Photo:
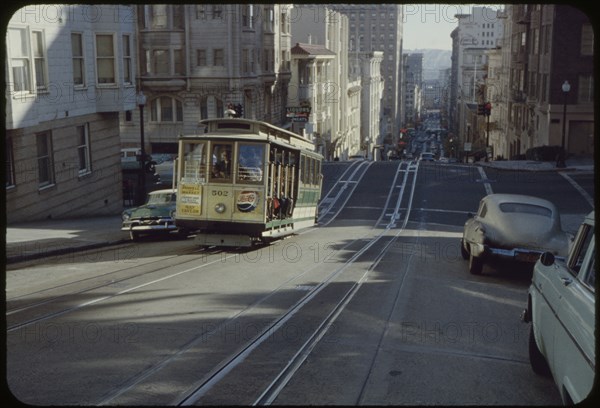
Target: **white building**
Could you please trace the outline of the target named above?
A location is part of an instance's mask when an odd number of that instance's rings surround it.
[[[457,90],[456,121],[459,137],[462,142],[474,142],[477,136],[477,129],[472,124],[475,119],[477,103],[484,102],[480,99],[486,96],[477,94],[478,84],[481,84],[486,71],[487,58],[484,50],[495,48],[500,45],[503,34],[503,19],[498,17],[498,10],[490,7],[472,7],[472,14],[461,14],[455,15],[458,21],[458,28],[453,46],[458,48],[455,60],[458,85]]]
[[[348,65],[348,17],[323,6],[305,5],[295,6],[292,27],[292,41],[296,42],[298,48],[293,48],[293,58],[314,58],[315,63],[307,65],[317,67],[317,77],[321,78],[319,82],[309,86],[315,86],[318,91],[311,102],[311,113],[308,124],[305,128],[313,132],[308,136],[313,137],[318,150],[328,159],[336,157],[344,159],[354,154],[359,154],[360,146],[360,83],[350,83]],[[296,78],[303,79],[300,75],[292,75],[292,83],[295,84]],[[298,84],[300,88],[306,84]],[[331,57],[327,56],[331,52]]]
[[[350,50],[361,52],[381,51],[385,54],[381,65],[381,72],[385,81],[382,111],[383,120],[381,121],[383,137],[397,135],[402,125],[402,109],[403,85],[401,80],[402,74],[402,60],[403,6],[398,4],[353,4],[342,3],[327,5],[335,10],[345,14],[349,17],[349,24]]]
[[[380,122],[382,119],[382,114],[381,110],[384,87],[384,80],[381,74],[381,64],[384,58],[384,53],[380,51],[375,51],[371,52],[356,52],[350,53],[350,63],[352,67],[351,77],[360,78],[361,90],[360,121],[360,130],[361,150],[368,159],[376,159],[375,146],[382,144],[382,136],[380,133]]]
[[[329,89],[332,85],[331,79],[331,63],[335,58],[335,54],[323,45],[298,43],[291,49],[291,68],[292,72],[289,93],[288,110],[301,107],[308,109],[308,117],[292,118],[292,130],[306,137],[315,143],[316,150],[325,153],[323,141],[331,137],[331,106],[327,99],[331,94]]]
[[[136,27],[132,6],[120,5],[31,5],[19,9],[8,22],[6,38],[6,134],[5,138],[6,160],[6,213],[8,222],[120,213],[123,205],[119,137],[119,112],[133,109],[135,105],[135,83],[136,61],[135,57]]]

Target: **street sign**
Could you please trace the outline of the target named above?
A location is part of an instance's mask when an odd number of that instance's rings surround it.
[[[472,143],[466,142],[464,144],[463,150],[466,152],[470,152],[472,148]]]

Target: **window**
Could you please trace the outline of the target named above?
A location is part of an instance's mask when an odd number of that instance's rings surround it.
[[[591,253],[588,261],[589,265],[586,269],[586,272],[584,272],[583,281],[587,285],[589,289],[595,292],[595,278],[596,274],[595,263],[595,247],[594,241],[592,238],[592,244],[594,246],[591,250]]]
[[[81,87],[85,85],[85,63],[83,49],[83,42],[81,33],[72,33],[71,36],[72,54],[73,76],[74,87]]]
[[[213,9],[212,18],[215,19],[220,19],[222,18],[223,6],[221,5],[213,5]]]
[[[15,92],[32,92],[31,75],[31,64],[29,58],[30,52],[30,48],[28,39],[27,30],[23,28],[10,28],[8,31],[9,48],[13,88]]]
[[[201,119],[218,118],[222,118],[224,115],[224,105],[222,100],[211,95],[201,98],[200,103],[200,111]]]
[[[168,17],[167,14],[167,9],[168,5],[162,4],[157,4],[155,5],[151,5],[151,27],[156,29],[157,28],[167,28]]]
[[[158,122],[183,122],[183,105],[181,101],[167,96],[162,96],[151,101],[150,105],[151,121]]]
[[[272,6],[268,6],[265,8],[264,15],[264,30],[267,32],[273,32],[274,30],[274,10]]]
[[[261,183],[263,179],[263,162],[265,149],[265,145],[240,143],[238,146],[239,157],[238,164],[238,172],[237,179],[244,183],[250,183],[254,182]]]
[[[512,203],[508,202],[506,203],[501,203],[499,206],[501,211],[505,213],[520,213],[525,214],[538,215],[548,217],[552,217],[552,210],[546,207],[531,204],[519,203]]]
[[[243,27],[246,27],[252,29],[254,25],[254,6],[250,4],[245,4],[247,5],[242,5],[242,23]]]
[[[578,99],[578,103],[593,103],[594,79],[593,75],[579,75]]]
[[[250,72],[249,61],[249,50],[247,49],[243,49],[242,52],[242,73],[246,73]]]
[[[205,66],[207,65],[206,54],[206,50],[202,49],[198,50],[197,51],[197,66]]]
[[[196,19],[205,19],[206,17],[206,8],[207,6],[203,4],[197,4],[196,7]]]
[[[214,52],[213,57],[214,57],[213,61],[213,65],[216,66],[224,66],[224,50],[222,49],[215,49]]]
[[[96,37],[96,54],[97,76],[97,84],[115,84],[115,57],[113,35],[111,34],[98,34]]]
[[[584,259],[588,248],[591,242],[594,235],[594,231],[592,227],[588,224],[582,224],[580,227],[576,237],[573,244],[573,247],[569,256],[568,262],[568,266],[572,272],[576,275],[578,274],[583,264]]]
[[[210,177],[213,179],[231,179],[232,163],[232,144],[228,143],[214,143],[212,150],[212,156],[210,168]]]
[[[581,55],[592,56],[594,49],[594,34],[592,26],[589,24],[582,25],[581,40]]]
[[[13,144],[12,136],[7,136],[5,140],[5,166],[6,182],[5,184],[6,188],[15,186],[16,185],[14,165]]]
[[[76,127],[77,141],[78,165],[78,169],[79,175],[85,174],[91,172],[90,148],[89,131],[89,126],[87,123],[84,125]]]
[[[184,165],[182,182],[204,182],[206,179],[206,171],[207,167],[206,162],[206,142],[191,142],[184,144]]]
[[[36,135],[37,158],[38,170],[38,182],[40,188],[54,184],[54,178],[53,159],[51,133],[49,132],[45,132]]]
[[[184,28],[184,14],[183,5],[179,4],[180,5],[175,5],[170,6],[172,7],[173,19],[173,28],[182,29]]]
[[[183,53],[181,49],[174,49],[173,52],[173,74],[178,75],[183,75],[184,73],[184,68]]]
[[[32,31],[32,44],[35,74],[35,86],[38,91],[45,91],[47,88],[47,76],[45,50],[43,35],[42,31]]]
[[[169,50],[161,49],[156,49],[152,51],[152,73],[159,75],[169,75]]]
[[[123,41],[123,62],[124,84],[132,84],[132,63],[131,46],[130,35],[123,35],[122,41]]]

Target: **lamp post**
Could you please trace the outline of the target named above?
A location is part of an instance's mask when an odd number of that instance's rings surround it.
[[[566,118],[567,100],[568,94],[570,91],[570,86],[569,82],[565,80],[565,81],[562,85],[562,90],[564,97],[563,109],[562,130],[562,135],[561,150],[558,155],[557,159],[556,168],[566,168],[565,157],[566,153],[565,148],[566,123]]]
[[[137,102],[139,107],[140,115],[140,141],[141,147],[140,151],[141,155],[140,160],[140,172],[138,182],[139,180],[139,193],[138,202],[141,206],[145,201],[146,193],[145,168],[146,156],[145,152],[144,129],[144,106],[146,102],[146,97],[141,90],[137,97]]]

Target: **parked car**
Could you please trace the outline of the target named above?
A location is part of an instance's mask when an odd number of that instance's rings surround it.
[[[535,265],[531,284],[529,290],[527,306],[522,315],[522,321],[531,322],[529,337],[529,359],[534,372],[544,375],[552,374],[565,405],[577,404],[586,398],[592,389],[595,376],[595,280],[596,273],[595,262],[595,235],[594,212],[590,212],[579,229],[566,262],[560,261],[550,252],[544,253]]]
[[[435,161],[433,153],[423,152],[425,153],[421,153],[420,158],[421,161]]]
[[[481,274],[484,263],[495,259],[505,259],[534,264],[542,253],[548,251],[563,259],[567,256],[570,239],[569,235],[562,230],[559,212],[555,205],[549,201],[539,198],[525,195],[507,194],[491,194],[484,197],[480,202],[477,214],[469,217],[464,226],[463,235],[460,244],[462,257],[469,260],[469,271],[473,274]]]
[[[182,237],[186,237],[188,233],[184,230],[178,229],[175,223],[176,197],[176,190],[171,189],[155,190],[149,193],[147,201],[144,205],[138,207],[127,209],[122,213],[122,231],[128,231],[132,240],[137,240],[142,235],[148,235],[176,233]]]

